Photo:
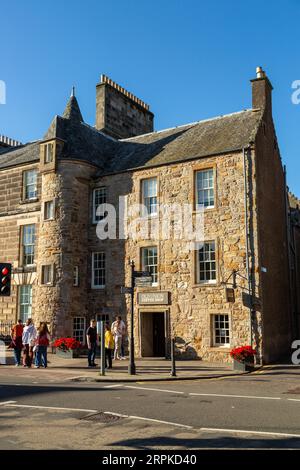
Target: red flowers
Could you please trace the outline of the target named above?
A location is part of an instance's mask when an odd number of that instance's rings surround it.
[[[81,343],[75,339],[70,337],[62,337],[64,338],[59,338],[54,341],[53,346],[54,347],[58,348],[64,351],[79,349],[81,347],[82,347]]]
[[[241,347],[235,348],[231,350],[230,355],[232,358],[236,360],[241,362],[245,362],[246,360],[253,359],[253,358],[256,354],[256,350],[254,349],[250,346],[243,346]]]

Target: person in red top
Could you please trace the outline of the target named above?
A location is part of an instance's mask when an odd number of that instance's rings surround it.
[[[15,366],[20,366],[21,364],[21,354],[23,345],[22,344],[22,339],[23,329],[24,327],[21,319],[19,319],[17,323],[12,328],[11,333],[12,343],[12,347],[14,350]]]
[[[38,334],[36,340],[36,348],[35,367],[39,369],[42,364],[45,369],[47,366],[47,349],[49,345],[50,341],[50,334],[48,328],[47,323],[43,322],[38,329]]]

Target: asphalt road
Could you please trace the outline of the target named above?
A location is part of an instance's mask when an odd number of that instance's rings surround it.
[[[211,380],[164,382],[128,384],[65,383],[46,384],[30,382],[30,377],[19,379],[17,384],[12,376],[0,380],[0,449],[16,448],[25,449],[33,448],[56,449],[114,449],[151,448],[159,449],[212,448],[300,448],[300,366],[279,366],[253,375]]]

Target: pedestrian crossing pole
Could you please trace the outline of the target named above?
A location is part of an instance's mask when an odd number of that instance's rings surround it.
[[[134,352],[134,296],[135,278],[134,274],[135,266],[133,259],[130,263],[131,269],[131,325],[130,332],[131,330],[130,339],[129,361],[128,371],[129,375],[135,375],[136,373],[135,361]]]
[[[101,324],[101,335],[100,352],[101,356],[100,367],[100,375],[104,376],[105,374],[105,333],[104,322],[102,319]]]

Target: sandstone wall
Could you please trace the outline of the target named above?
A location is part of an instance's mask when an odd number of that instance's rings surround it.
[[[107,284],[105,290],[94,290],[90,295],[90,305],[95,312],[98,307],[110,308],[112,312],[119,312],[124,315],[129,311],[129,296],[120,295],[120,285],[129,285],[130,279],[128,260],[135,259],[137,269],[141,269],[140,250],[142,246],[158,245],[159,258],[159,286],[147,288],[150,292],[162,290],[171,292],[171,302],[169,306],[148,307],[135,305],[135,334],[137,355],[141,352],[139,339],[140,325],[139,311],[167,311],[169,319],[168,324],[168,334],[175,336],[184,343],[189,343],[186,354],[216,361],[227,361],[229,348],[217,348],[212,346],[212,314],[228,314],[231,322],[231,347],[250,343],[249,310],[245,301],[246,281],[239,277],[235,304],[226,302],[224,282],[235,268],[245,277],[245,262],[244,199],[243,162],[241,153],[230,155],[171,165],[164,167],[137,171],[133,174],[126,173],[102,178],[99,182],[99,186],[103,185],[108,187],[108,202],[117,203],[118,194],[128,194],[128,205],[140,202],[140,179],[155,176],[159,177],[159,195],[161,203],[188,203],[193,201],[193,174],[195,170],[207,167],[214,167],[216,172],[216,208],[205,210],[205,240],[215,240],[218,254],[218,266],[217,283],[213,285],[196,285],[195,276],[194,251],[184,251],[185,244],[178,240],[162,240],[158,243],[147,240],[119,242],[97,240],[95,226],[90,227],[90,251],[105,250],[107,259]],[[257,324],[258,333],[255,338],[260,342],[261,327],[259,314]],[[254,242],[257,247],[256,233],[254,230]],[[136,291],[146,290],[141,288]]]

